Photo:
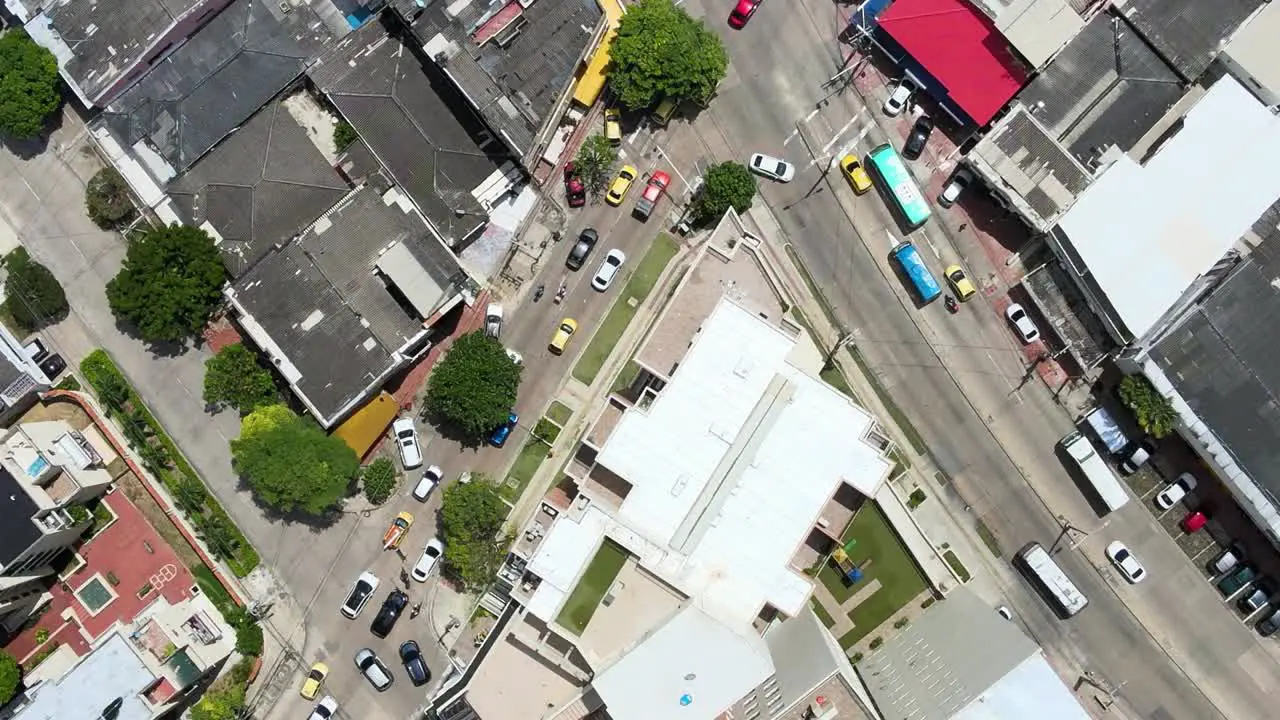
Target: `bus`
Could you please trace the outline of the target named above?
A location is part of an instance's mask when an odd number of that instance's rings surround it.
[[[1031,542],[1018,551],[1014,558],[1015,563],[1033,583],[1039,593],[1064,620],[1081,612],[1088,604],[1088,600],[1071,581],[1043,547],[1039,543]]]
[[[1060,444],[1079,472],[1085,479],[1106,510],[1099,515],[1105,515],[1126,505],[1129,500],[1129,495],[1115,474],[1096,450],[1091,441],[1079,431],[1075,431],[1061,439]]]
[[[866,158],[873,178],[877,179],[893,201],[894,209],[905,221],[910,230],[914,230],[922,226],[930,217],[931,209],[897,152],[887,143],[872,149]]]
[[[922,303],[929,303],[936,299],[941,293],[941,289],[938,283],[924,262],[918,251],[911,242],[906,241],[899,244],[892,250],[891,254],[911,283]]]

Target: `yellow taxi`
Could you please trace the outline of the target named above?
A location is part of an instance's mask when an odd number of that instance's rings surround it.
[[[306,677],[302,686],[300,693],[302,697],[308,700],[314,700],[319,692],[329,671],[327,665],[321,662],[316,662],[311,668]]]
[[[569,318],[564,318],[560,324],[549,345],[549,350],[558,355],[563,353],[572,336],[575,334],[578,327],[576,320]]]
[[[944,269],[944,275],[948,283],[955,293],[958,300],[964,302],[976,294],[976,289],[960,265],[952,265]]]
[[[637,169],[633,166],[629,165],[625,165],[620,170],[617,176],[612,183],[606,196],[606,202],[611,205],[616,206],[621,204],[630,187],[638,175]]]
[[[622,142],[623,136],[620,119],[620,111],[616,108],[607,108],[604,112],[604,131],[606,139],[616,145]]]
[[[841,170],[857,195],[864,194],[872,188],[872,182],[868,174],[855,155],[850,154],[843,157],[840,162]]]

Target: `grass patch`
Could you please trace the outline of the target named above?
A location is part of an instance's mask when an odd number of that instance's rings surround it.
[[[947,550],[943,555],[944,559],[956,574],[962,583],[968,582],[971,576],[967,569],[963,564],[953,550]]]
[[[827,588],[842,603],[873,580],[878,580],[880,588],[847,613],[855,628],[840,638],[841,647],[848,649],[928,588],[926,580],[875,503],[866,503],[853,519],[843,536],[846,542],[851,539],[856,541],[847,551],[854,563],[863,570],[863,579],[849,587],[833,563],[829,562],[819,574],[819,578]]]
[[[550,451],[550,447],[540,440],[533,438],[525,443],[507,475],[507,479],[498,488],[498,494],[510,503],[514,504],[520,497]]]
[[[606,539],[591,561],[577,585],[567,599],[557,619],[557,623],[578,635],[584,631],[591,618],[621,569],[627,560],[628,552],[616,543]]]
[[[824,625],[829,629],[835,626],[835,621],[823,605],[815,598],[811,596],[810,600],[812,608],[815,614]]]
[[[678,245],[671,236],[664,233],[658,236],[639,263],[596,332],[572,372],[574,378],[588,385],[594,382],[607,359],[618,344],[637,311],[654,287],[665,268],[678,251]]]
[[[980,519],[976,523],[976,529],[979,536],[990,552],[996,557],[1002,557],[1003,555],[998,539],[985,522]]]
[[[903,411],[895,402],[874,373],[856,345],[849,344],[846,348],[857,364],[879,399],[913,448],[918,454],[925,455],[928,450],[921,435]]]
[[[546,411],[546,416],[563,428],[571,418],[573,413],[567,406],[557,401],[553,401]]]

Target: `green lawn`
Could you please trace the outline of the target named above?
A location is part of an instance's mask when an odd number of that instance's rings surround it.
[[[546,411],[546,416],[554,422],[562,427],[564,427],[572,417],[572,411],[565,405],[557,401],[553,401]]]
[[[557,624],[579,635],[584,631],[600,602],[613,583],[628,557],[628,552],[618,544],[606,539],[588,566],[579,582],[567,599],[557,619]]]
[[[545,458],[550,448],[540,440],[530,439],[524,445],[507,475],[506,481],[502,483],[498,489],[499,495],[509,502],[513,504],[517,501],[530,481],[534,476]]]
[[[593,383],[607,359],[618,343],[641,305],[651,291],[669,262],[678,253],[678,245],[672,237],[664,233],[658,236],[630,276],[626,285],[617,298],[573,370],[573,377],[588,385]]]
[[[863,571],[863,578],[853,586],[846,586],[837,568],[829,561],[820,573],[819,579],[841,603],[874,579],[879,581],[880,588],[847,614],[856,627],[839,639],[841,646],[848,649],[927,588],[926,580],[874,502],[867,502],[852,520],[844,535],[845,540],[856,539],[856,544],[849,548],[849,556]]]

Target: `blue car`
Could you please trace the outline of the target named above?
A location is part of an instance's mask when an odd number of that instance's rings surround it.
[[[507,422],[495,429],[489,438],[489,443],[496,447],[500,447],[504,446],[512,431],[516,426],[520,417],[514,411],[509,414]]]

